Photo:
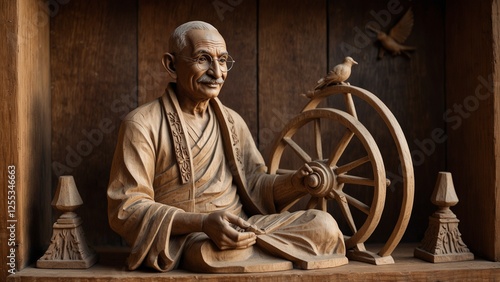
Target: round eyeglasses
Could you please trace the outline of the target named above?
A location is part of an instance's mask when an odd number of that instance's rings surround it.
[[[194,58],[188,57],[189,56],[177,55],[178,56],[179,56],[190,61],[194,62],[200,70],[205,71],[209,69],[212,65],[214,60],[213,57],[208,54],[202,54]],[[214,59],[217,61],[220,68],[222,72],[228,72],[233,66],[235,62],[231,56],[227,54],[221,56],[217,59]]]

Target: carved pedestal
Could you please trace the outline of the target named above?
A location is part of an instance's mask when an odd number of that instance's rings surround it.
[[[51,239],[51,243],[44,255],[38,260],[36,266],[40,268],[88,268],[97,262],[97,255],[88,246],[86,242],[81,224],[82,220],[73,211],[82,205],[83,202],[79,194],[72,176],[60,176],[59,183],[52,204],[57,209],[64,212],[59,218],[53,226],[53,235]]]
[[[62,215],[53,226],[53,234],[50,245],[45,253],[37,262],[37,267],[42,268],[88,268],[97,262],[97,255],[87,246],[81,224],[83,220],[75,214],[71,212]]]
[[[474,256],[469,250],[466,245],[462,240],[458,227],[459,220],[449,207],[458,203],[458,198],[455,193],[450,173],[440,172],[438,178],[434,192],[431,199],[433,203],[440,207],[433,215],[429,217],[429,225],[420,246],[414,250],[414,256],[433,263],[454,261],[473,260]]]
[[[441,218],[434,215],[429,218],[429,225],[420,246],[415,249],[414,256],[421,259],[431,262],[446,262],[451,261],[474,260],[474,255],[469,250],[464,242],[462,241],[458,226],[459,221],[453,213],[450,214],[453,216]]]

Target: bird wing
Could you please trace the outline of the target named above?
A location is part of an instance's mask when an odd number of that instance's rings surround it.
[[[334,69],[329,72],[325,78],[325,80],[327,83],[338,82],[341,80],[342,70],[337,65]]]
[[[333,79],[341,79],[345,76],[348,71],[348,66],[347,68],[344,64],[340,64],[336,66],[332,69],[332,71],[330,71],[329,76],[330,77]]]
[[[339,65],[337,65],[324,77],[319,80],[318,81],[316,86],[315,89],[321,89],[331,83],[338,82],[340,81],[340,77],[339,72],[341,71]]]
[[[410,34],[412,30],[414,22],[413,12],[412,11],[410,7],[407,12],[405,14],[400,20],[390,31],[389,36],[396,40],[396,41],[400,43],[404,43],[404,42]]]

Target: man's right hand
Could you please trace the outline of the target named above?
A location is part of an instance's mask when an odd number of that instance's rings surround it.
[[[202,224],[202,230],[221,250],[236,249],[242,249],[250,247],[256,243],[256,234],[252,232],[240,232],[231,226],[235,225],[243,229],[247,229],[251,225],[241,218],[231,213],[224,211],[217,211],[204,216]]]

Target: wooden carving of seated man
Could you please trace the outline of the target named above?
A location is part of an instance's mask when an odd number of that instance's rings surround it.
[[[245,123],[237,113],[221,104],[217,97],[234,62],[228,53],[224,39],[212,25],[196,21],[180,25],[170,37],[169,50],[163,57],[163,63],[169,74],[177,82],[169,84],[163,96],[132,111],[122,122],[112,166],[107,194],[109,222],[113,230],[123,237],[132,248],[127,263],[130,270],[136,269],[142,264],[160,271],[169,271],[178,267],[197,272],[253,272],[284,270],[294,268],[310,269],[330,267],[347,264],[343,236],[331,214],[317,210],[277,213],[287,204],[306,193],[303,182],[305,176],[311,172],[307,165],[289,175],[270,175]]]

